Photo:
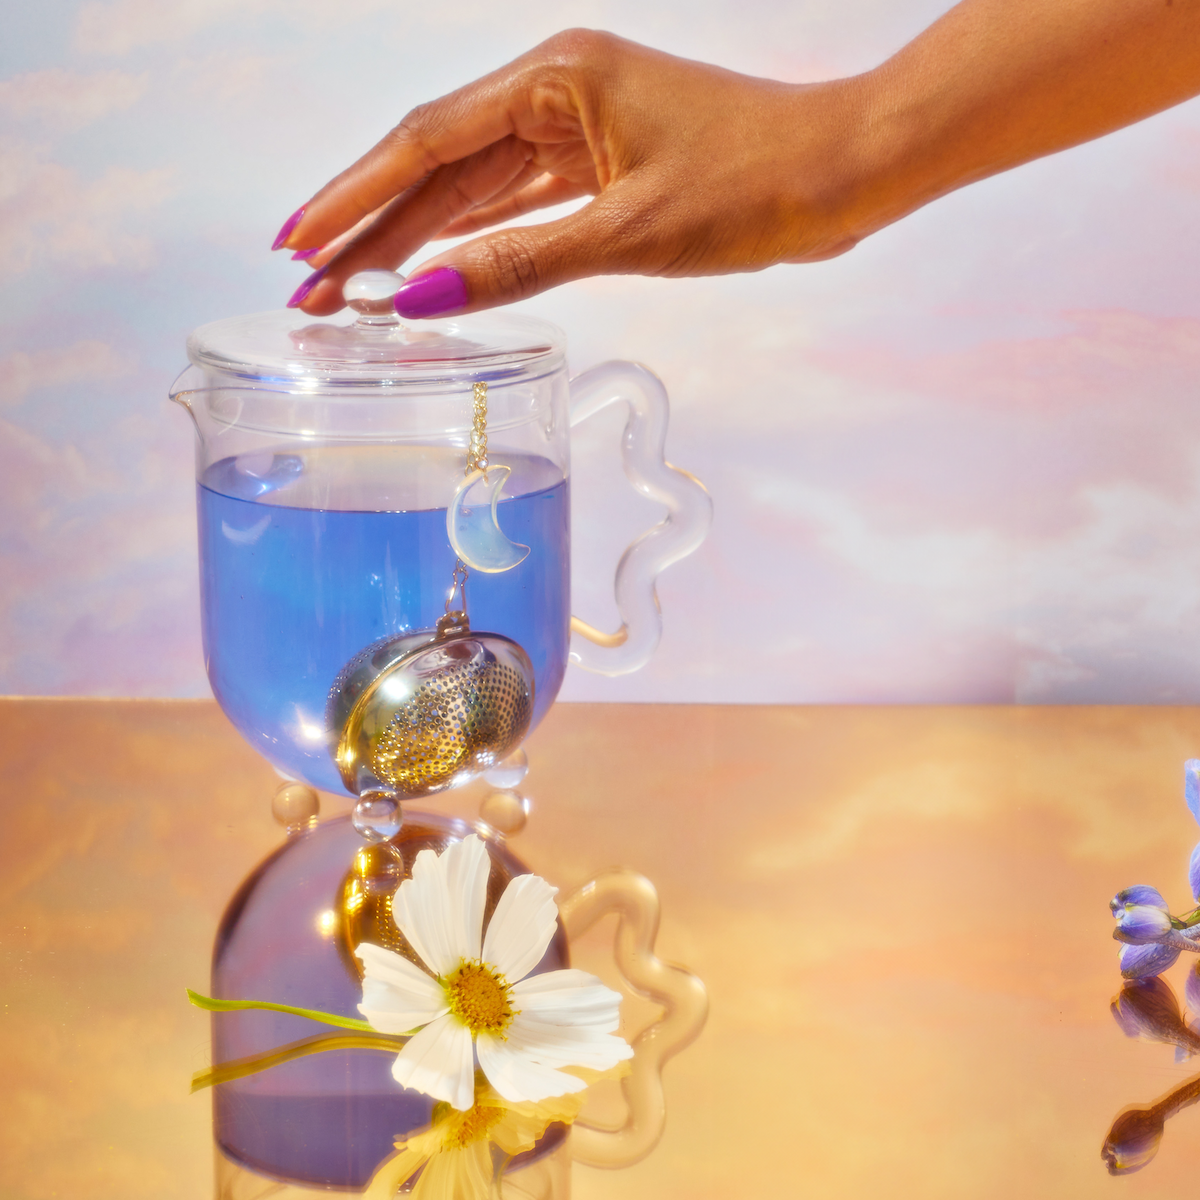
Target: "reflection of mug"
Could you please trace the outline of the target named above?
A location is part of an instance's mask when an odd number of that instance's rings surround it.
[[[472,389],[486,383],[486,461],[507,471],[494,513],[503,537],[529,551],[510,567],[472,569],[466,591],[471,627],[511,638],[527,652],[534,671],[532,729],[552,704],[563,679],[572,629],[581,636],[573,658],[587,668],[612,675],[639,668],[654,649],[661,629],[653,581],[660,570],[698,547],[711,521],[710,499],[695,479],[663,462],[668,400],[659,380],[633,363],[605,363],[568,384],[561,332],[542,322],[492,315],[423,324],[419,333],[379,319],[293,327],[298,316],[286,311],[217,322],[193,333],[188,348],[193,365],[177,379],[170,396],[188,408],[197,430],[197,482],[204,648],[210,682],[219,703],[244,737],[282,771],[330,791],[345,790],[330,752],[338,733],[326,727],[326,701],[339,672],[368,646],[401,633],[432,629],[445,612],[459,545],[450,536],[466,505],[461,488],[473,429]],[[617,400],[630,406],[623,447],[626,472],[638,491],[668,506],[668,518],[632,545],[617,570],[616,597],[623,624],[616,634],[604,635],[569,616],[569,427]]]
[[[363,940],[387,946],[398,934],[390,918],[390,899],[414,856],[424,847],[440,851],[473,830],[459,819],[414,813],[394,843],[398,856],[382,846],[365,847],[347,819],[336,819],[294,834],[239,887],[222,920],[214,948],[212,994],[227,998],[257,998],[354,1017],[361,997],[359,965],[350,951]],[[391,1077],[392,1050],[341,1049],[304,1055],[216,1085],[213,1092],[218,1200],[244,1200],[261,1195],[288,1197],[328,1195],[328,1188],[361,1190],[392,1156],[395,1138],[429,1125],[434,1107],[428,1097],[400,1088]],[[615,961],[629,987],[663,1005],[664,1016],[636,1039],[630,1073],[621,1081],[629,1116],[620,1130],[598,1130],[579,1122],[566,1139],[562,1125],[548,1126],[536,1149],[509,1163],[503,1196],[567,1198],[571,1160],[598,1166],[626,1166],[650,1152],[661,1134],[665,1113],[661,1080],[662,1065],[698,1035],[707,1011],[704,987],[691,973],[662,963],[653,952],[660,906],[653,885],[633,872],[607,872],[561,900],[561,926],[538,969],[556,969],[569,963],[568,944],[609,913],[616,913]],[[256,1010],[213,1014],[213,1064],[244,1062],[280,1048],[311,1050],[313,1023],[288,1014]],[[486,912],[491,913],[509,879],[526,870],[497,838],[487,838],[493,863]]]

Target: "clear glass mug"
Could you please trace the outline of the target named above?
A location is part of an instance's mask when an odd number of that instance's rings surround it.
[[[610,676],[636,670],[650,658],[662,632],[654,579],[661,570],[699,547],[711,522],[711,501],[700,483],[662,458],[669,409],[663,384],[642,366],[609,362],[568,380],[562,331],[542,321],[491,314],[403,326],[385,303],[354,301],[352,286],[346,293],[358,310],[321,322],[287,310],[216,322],[198,329],[188,340],[189,366],[169,394],[190,412],[196,431],[196,469],[204,655],[213,692],[233,724],[281,773],[333,792],[359,792],[336,761],[339,730],[331,728],[332,690],[364,652],[389,639],[432,632],[455,604],[463,603],[472,628],[518,643],[532,668],[530,732],[558,694],[568,661]],[[614,402],[629,406],[622,448],[625,472],[637,491],[667,506],[667,517],[629,546],[616,571],[615,591],[622,627],[604,635],[570,616],[570,428]],[[487,473],[468,480],[468,457],[478,446],[477,385],[485,385]],[[465,592],[456,590],[455,566],[467,563]]]

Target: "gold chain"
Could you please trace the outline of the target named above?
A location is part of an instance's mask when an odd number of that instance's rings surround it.
[[[475,382],[473,389],[473,427],[467,461],[466,474],[478,470],[487,471],[488,464],[487,453],[488,448],[487,429],[487,398],[488,386],[486,381]]]
[[[468,578],[468,570],[461,560],[457,560],[454,569],[452,579],[452,585],[447,598],[444,611],[448,615],[455,611],[465,612],[467,607],[465,586]],[[453,604],[456,594],[460,595],[460,604],[457,610],[454,609]]]
[[[473,384],[473,426],[467,458],[466,475],[478,470],[486,473],[488,465],[487,454],[487,398],[488,386],[485,380]],[[456,593],[461,597],[461,609],[456,612],[466,615],[466,594],[465,587],[468,576],[467,568],[460,559],[456,561],[450,591],[446,602],[445,611],[448,617],[453,611],[452,606]]]

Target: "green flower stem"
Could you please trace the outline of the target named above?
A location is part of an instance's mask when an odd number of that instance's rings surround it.
[[[376,1032],[368,1022],[358,1019],[344,1017],[320,1011],[263,1001],[224,1000],[207,997],[187,989],[188,1000],[196,1007],[215,1012],[255,1009],[274,1011],[303,1017],[337,1027],[368,1033]]]
[[[342,1049],[363,1049],[397,1053],[407,1040],[407,1035],[354,1034],[319,1034],[255,1055],[218,1064],[193,1076],[191,1086],[192,1092],[255,1074],[286,1062],[313,1054]]]

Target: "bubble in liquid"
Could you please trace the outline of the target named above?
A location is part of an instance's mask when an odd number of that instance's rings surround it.
[[[400,803],[395,797],[384,793],[368,793],[357,802],[352,815],[352,823],[357,832],[366,840],[372,842],[388,841],[399,833],[403,822],[403,816]]]
[[[313,824],[319,815],[320,801],[317,791],[305,784],[298,782],[287,782],[278,788],[272,799],[272,814],[275,820],[292,832]]]
[[[485,772],[483,777],[491,786],[502,790],[515,788],[521,784],[528,771],[528,760],[524,751],[520,747],[506,758]]]
[[[514,791],[507,790],[491,792],[482,800],[480,807],[480,818],[496,832],[505,835],[512,835],[520,832],[526,824],[530,806],[529,799]]]

